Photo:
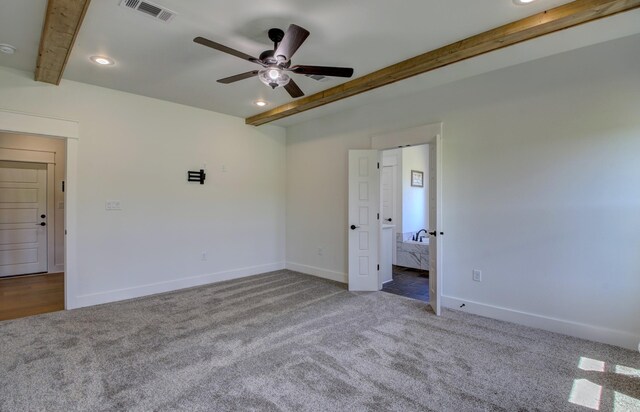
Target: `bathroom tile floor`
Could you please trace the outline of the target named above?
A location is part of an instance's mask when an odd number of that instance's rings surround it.
[[[429,286],[428,271],[397,266],[393,266],[393,280],[384,284],[382,290],[382,291],[415,299],[427,302],[429,301]]]

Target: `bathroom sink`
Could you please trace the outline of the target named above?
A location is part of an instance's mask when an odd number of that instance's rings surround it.
[[[428,245],[429,243],[429,239],[427,238],[425,238],[422,242],[418,241],[410,240],[406,240],[402,243],[417,244],[421,244]]]

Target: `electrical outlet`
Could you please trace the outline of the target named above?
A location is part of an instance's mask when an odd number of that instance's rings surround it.
[[[206,261],[207,259],[207,252],[202,252],[201,255],[201,259],[202,261]]]
[[[474,269],[472,273],[473,273],[473,280],[477,282],[481,282],[482,280],[482,274],[481,270]]]

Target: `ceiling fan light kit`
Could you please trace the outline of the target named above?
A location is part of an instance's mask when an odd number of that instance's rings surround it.
[[[352,77],[354,69],[339,67],[291,65],[291,58],[310,34],[307,30],[292,23],[286,33],[280,29],[273,28],[268,31],[268,36],[274,44],[273,50],[265,50],[257,58],[202,37],[196,37],[193,41],[197,43],[226,53],[262,66],[261,69],[239,74],[218,80],[219,83],[228,84],[241,80],[257,76],[261,82],[273,89],[284,87],[291,97],[296,98],[305,95],[291,77],[288,72],[310,76]]]
[[[273,89],[278,87],[287,85],[291,79],[289,75],[284,72],[283,70],[278,67],[267,67],[259,70],[258,76],[261,81],[265,84],[269,86]]]

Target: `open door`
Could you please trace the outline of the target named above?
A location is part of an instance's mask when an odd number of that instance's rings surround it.
[[[349,150],[349,173],[348,177],[349,197],[348,229],[349,245],[349,291],[379,291],[378,272],[378,247],[380,227],[378,218],[380,203],[379,169],[380,161],[380,152],[376,150]]]
[[[442,150],[441,138],[439,134],[429,145],[429,220],[430,229],[429,232],[430,237],[429,242],[429,292],[430,304],[436,315],[440,315],[441,311],[440,300],[442,287],[442,283],[439,279],[439,275],[442,271],[442,229],[442,206],[441,208],[442,190],[441,156]]]

